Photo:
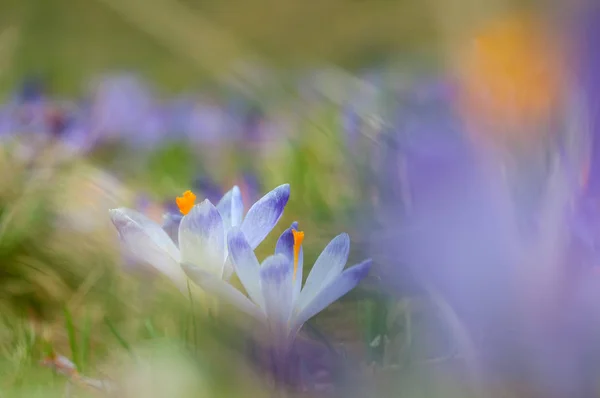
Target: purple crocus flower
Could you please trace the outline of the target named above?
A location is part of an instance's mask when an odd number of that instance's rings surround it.
[[[408,96],[401,99],[396,126],[383,134],[381,159],[379,197],[379,209],[384,238],[375,238],[376,252],[387,253],[386,259],[414,265],[415,269],[402,277],[387,280],[402,280],[404,285],[410,279],[410,275],[437,279],[442,285],[463,277],[476,278],[468,274],[475,265],[475,256],[467,261],[466,254],[476,255],[477,250],[467,250],[458,244],[471,245],[476,241],[494,240],[489,235],[485,239],[483,233],[494,234],[493,220],[484,214],[491,212],[489,194],[484,187],[484,177],[472,146],[461,131],[459,119],[448,109],[450,103],[440,97],[418,98]],[[398,219],[404,219],[406,228],[411,234],[401,233],[408,240],[407,247],[398,244],[398,227],[394,225]],[[481,255],[487,255],[486,250],[493,250],[490,241],[487,249],[481,248]],[[440,245],[440,251],[426,248],[436,244]],[[466,267],[464,276],[458,270]],[[456,260],[456,266],[448,264]]]
[[[291,348],[302,325],[311,318],[354,288],[368,275],[372,260],[367,260],[344,270],[348,257],[350,246],[348,234],[340,234],[329,243],[317,259],[302,287],[303,258],[302,245],[304,234],[298,230],[298,225],[295,221],[279,238],[275,250],[275,254],[266,258],[261,264],[257,259],[251,244],[242,229],[234,228],[229,232],[227,242],[235,270],[248,295],[247,297],[227,282],[210,276],[204,271],[195,267],[185,267],[190,278],[203,288],[251,315],[265,326],[267,340],[272,352],[273,371],[279,382],[286,382],[289,374],[286,368],[290,363]]]
[[[517,173],[507,173],[507,157],[478,147],[466,137],[459,121],[448,109],[453,97],[427,101],[429,94],[414,103],[409,102],[394,135],[398,155],[402,157],[402,174],[386,162],[382,168],[383,187],[391,191],[379,207],[381,224],[375,235],[374,252],[383,254],[375,260],[390,265],[381,279],[396,282],[394,287],[407,290],[418,286],[420,291],[432,292],[452,309],[476,346],[480,369],[505,376],[524,363],[533,377],[532,381],[551,397],[591,396],[590,381],[590,348],[597,344],[593,331],[600,327],[599,319],[592,315],[599,307],[592,302],[591,286],[600,286],[600,280],[594,284],[592,274],[582,270],[598,261],[597,225],[600,215],[594,196],[580,197],[565,159],[553,150],[546,166],[535,170],[534,179],[529,179],[530,170],[535,166],[530,156],[520,158]],[[384,184],[395,184],[399,175],[403,176],[400,184],[409,206],[396,205],[404,198]],[[529,187],[531,180],[542,188],[517,196],[518,191]]]
[[[469,332],[475,332],[496,343],[479,347],[481,356],[487,360],[497,359],[499,350],[506,348],[514,334],[502,327],[511,324],[515,296],[510,293],[515,289],[514,267],[517,262],[515,251],[516,230],[513,211],[501,174],[493,161],[485,159],[463,133],[460,121],[451,110],[452,99],[434,93],[426,94],[413,92],[399,99],[397,118],[394,128],[385,129],[382,138],[389,140],[383,142],[379,180],[379,201],[374,209],[378,224],[371,232],[371,252],[375,254],[376,271],[387,288],[398,295],[435,294],[447,303]]]

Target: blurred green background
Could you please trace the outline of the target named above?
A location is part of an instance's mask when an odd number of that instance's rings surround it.
[[[352,69],[380,64],[393,59],[400,60],[404,66],[439,61],[448,40],[462,31],[468,31],[487,17],[515,6],[527,6],[531,1],[495,1],[453,0],[449,1],[429,0],[420,2],[404,0],[328,0],[309,2],[298,0],[235,0],[217,1],[179,0],[2,0],[0,8],[0,88],[10,88],[22,77],[37,74],[49,79],[53,89],[70,94],[78,93],[87,78],[112,69],[130,69],[140,72],[166,90],[188,90],[196,85],[208,84],[235,60],[256,57],[273,65],[295,69],[332,63]]]

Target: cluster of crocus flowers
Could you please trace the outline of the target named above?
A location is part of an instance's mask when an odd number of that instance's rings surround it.
[[[124,245],[137,260],[149,264],[172,280],[182,291],[186,290],[188,277],[206,292],[232,304],[265,324],[277,347],[288,347],[303,324],[309,319],[354,288],[368,273],[371,261],[367,260],[344,271],[348,256],[350,242],[347,234],[338,235],[326,247],[316,261],[303,287],[302,284],[303,256],[302,245],[304,234],[295,222],[279,237],[274,255],[267,257],[261,265],[253,252],[279,221],[290,195],[290,187],[286,184],[274,189],[255,203],[244,217],[240,190],[235,186],[214,206],[208,199],[196,205],[196,195],[189,190],[175,200],[182,216],[168,215],[162,227],[137,211],[123,208],[110,210],[110,215]],[[248,297],[231,285],[227,280],[234,269],[248,295]]]
[[[230,275],[226,266],[228,255],[226,241],[227,233],[234,227],[241,227],[254,248],[260,244],[277,223],[282,214],[289,197],[289,184],[279,186],[256,202],[244,217],[240,191],[236,186],[226,194],[215,207],[208,199],[195,205],[195,195],[189,191],[177,199],[177,204],[182,215],[178,217],[174,216],[167,216],[163,227],[141,213],[131,209],[121,208],[110,210],[111,219],[118,231],[122,242],[131,254],[140,262],[149,264],[168,277],[184,292],[187,288],[187,278],[181,266],[183,264],[196,266],[219,278]]]

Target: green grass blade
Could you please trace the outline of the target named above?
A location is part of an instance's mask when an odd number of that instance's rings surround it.
[[[72,316],[70,312],[67,307],[64,307],[65,326],[67,331],[68,338],[71,351],[71,358],[77,369],[80,370],[81,368],[79,352],[77,341],[77,337],[75,328]]]
[[[194,302],[189,281],[188,279],[187,285],[190,304],[191,325],[192,331],[192,337],[194,350],[197,350],[198,346],[197,335],[196,320],[194,306]]]
[[[150,338],[155,339],[158,337],[156,330],[153,325],[151,319],[147,319],[144,323],[145,328]]]
[[[128,351],[131,352],[131,348],[130,346],[117,330],[113,324],[108,317],[105,317],[104,320],[105,324],[106,324],[110,331],[122,347]]]
[[[81,336],[81,371],[85,372],[86,369],[89,362],[91,348],[90,343],[91,345],[91,319],[89,315],[90,314],[86,314],[85,320]]]

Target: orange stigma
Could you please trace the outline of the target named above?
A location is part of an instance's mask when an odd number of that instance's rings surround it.
[[[176,198],[176,203],[180,211],[183,215],[187,215],[191,210],[195,203],[196,197],[194,193],[188,190],[183,193],[183,196]]]
[[[292,232],[294,240],[294,266],[293,279],[295,280],[297,272],[299,258],[299,254],[300,250],[304,237],[304,232],[292,229]]]

